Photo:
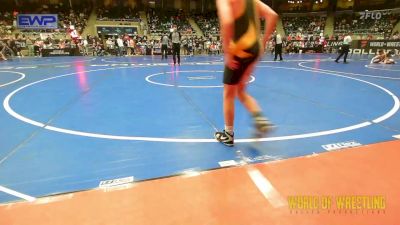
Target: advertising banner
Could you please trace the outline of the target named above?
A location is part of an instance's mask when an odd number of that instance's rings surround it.
[[[17,19],[17,28],[20,29],[57,29],[58,27],[58,15],[56,14],[18,14]]]

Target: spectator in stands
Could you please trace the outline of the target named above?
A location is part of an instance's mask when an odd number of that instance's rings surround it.
[[[129,37],[128,41],[127,39],[128,44],[127,51],[128,56],[131,56],[135,54],[135,41],[134,39]]]
[[[188,41],[188,46],[189,56],[193,56],[194,52],[193,54],[193,40],[191,37]]]
[[[6,50],[5,46],[6,47],[4,42],[0,41],[0,58],[5,61],[7,60],[7,59],[5,55],[5,48]]]
[[[38,37],[35,41],[33,46],[34,50],[34,55],[36,56],[40,56],[41,54],[42,47],[43,45],[43,41],[41,41]]]
[[[26,46],[28,49],[28,56],[32,56],[34,55],[34,51],[33,47],[34,41],[31,37],[28,36],[26,39]]]
[[[315,35],[320,33],[324,28],[325,26],[326,16],[298,16],[294,17],[290,16],[287,16],[282,18],[283,23],[285,32],[287,35],[304,34],[311,34]]]
[[[188,55],[188,41],[187,36],[184,36],[182,39],[183,52],[185,52],[182,54],[187,55]]]
[[[116,44],[115,46],[115,40],[113,36],[111,39],[111,37],[107,39],[106,44],[106,50],[108,54],[112,55],[116,55],[115,52],[116,46],[115,48]]]
[[[99,7],[97,10],[97,19],[100,20],[107,20],[128,21],[132,21],[139,22],[140,20],[139,12],[135,9],[127,5],[125,5],[121,7],[121,5],[112,5],[114,6],[103,7]]]
[[[123,36],[118,36],[117,40],[118,52],[118,56],[123,56],[125,48],[124,43],[122,37]]]
[[[12,37],[7,41],[6,45],[7,43],[7,46],[13,51],[11,51],[14,56],[16,55],[18,50],[19,50],[16,44],[16,42],[14,38]]]
[[[394,34],[393,32],[393,35],[391,39],[396,40],[400,40],[400,34],[397,30]]]
[[[344,14],[336,17],[334,29],[334,33],[343,34],[352,30],[355,34],[359,34],[361,39],[364,39],[366,35],[368,38],[366,39],[373,39],[369,36],[375,36],[374,38],[389,38],[392,31],[399,18],[399,14],[394,12],[387,14],[382,14],[381,19],[369,18],[360,19],[359,13],[349,14]]]
[[[153,10],[147,12],[149,26],[150,28],[150,32],[154,35],[158,35],[162,34],[166,32],[170,32],[170,28],[171,30],[174,24],[177,28],[178,32],[185,35],[193,34],[194,32],[190,24],[189,23],[185,14],[182,10],[177,10],[165,12],[157,12],[157,13]]]
[[[82,38],[81,45],[82,45],[83,53],[84,56],[87,56],[89,52],[89,44],[87,38]]]
[[[211,54],[210,48],[211,46],[211,40],[209,39],[207,40],[206,40],[205,44],[206,52],[207,54]]]

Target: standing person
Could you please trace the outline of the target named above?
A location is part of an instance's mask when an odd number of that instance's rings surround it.
[[[281,61],[283,60],[282,55],[282,38],[280,34],[278,32],[275,37],[275,56],[274,61],[278,60],[277,59],[278,54],[280,58],[280,62]]]
[[[168,34],[164,34],[161,40],[162,45],[161,46],[162,61],[164,58],[167,59],[168,51],[168,47],[169,39],[167,35]]]
[[[188,48],[189,56],[193,56],[193,42],[191,37],[188,41]]]
[[[4,54],[5,50],[5,45],[1,40],[0,43],[0,58],[5,61],[8,59],[5,57],[5,52]]]
[[[352,43],[351,33],[349,33],[344,37],[342,46],[341,50],[341,54],[339,55],[335,61],[337,63],[339,63],[340,58],[344,55],[344,63],[349,63],[345,60],[347,60],[347,58],[350,47],[351,41]]]
[[[87,38],[85,38],[82,40],[83,50],[83,55],[86,56],[88,55],[89,49],[89,44]]]
[[[34,42],[34,55],[35,57],[40,56],[41,52],[41,43],[39,38],[37,38]]]
[[[206,54],[209,55],[210,55],[210,50],[211,42],[209,38],[205,43]]]
[[[123,56],[125,47],[124,44],[124,40],[123,42],[122,36],[118,36],[117,41],[118,50],[118,54],[119,56]]]
[[[130,37],[128,41],[128,55],[130,56],[135,55],[135,40],[134,42],[133,38]]]
[[[7,44],[9,48],[10,50],[11,48],[11,53],[14,57],[16,55],[17,51],[17,47],[15,39],[12,36],[7,42]]]
[[[188,55],[188,41],[186,37],[185,36],[182,40],[183,47],[184,55]]]
[[[33,56],[34,54],[34,48],[33,46],[34,42],[32,38],[31,37],[27,37],[26,44],[26,45],[28,48],[28,56]]]
[[[180,43],[181,35],[178,31],[177,33],[177,28],[175,27],[170,35],[170,38],[172,42],[172,49],[174,65],[176,65],[176,55],[178,59],[178,65],[180,65]]]
[[[261,54],[275,27],[278,16],[270,7],[258,0],[217,0],[217,5],[218,13],[221,29],[221,36],[223,40],[223,45],[225,60],[225,66],[223,82],[224,84],[223,105],[225,128],[222,132],[216,132],[214,136],[220,142],[227,146],[234,146],[234,108],[235,98],[237,97],[247,110],[252,114],[255,128],[258,136],[264,134],[273,126],[262,113],[262,111],[255,99],[249,95],[246,91],[247,82]],[[260,34],[259,15],[267,20],[264,37],[260,44]]]
[[[114,51],[115,42],[111,40],[113,39],[109,38],[108,38],[106,42],[106,45],[108,53],[112,55]]]

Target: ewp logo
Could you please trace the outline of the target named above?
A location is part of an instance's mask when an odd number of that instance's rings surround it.
[[[19,14],[17,18],[17,25],[19,29],[57,29],[58,27],[58,15],[54,14]]]

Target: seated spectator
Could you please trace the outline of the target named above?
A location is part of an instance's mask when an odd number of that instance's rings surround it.
[[[395,33],[394,32],[391,38],[391,39],[396,40],[400,40],[400,34],[397,30]]]
[[[286,35],[291,36],[293,36],[299,33],[301,34],[305,34],[310,35],[308,34],[317,35],[324,31],[326,20],[326,16],[299,16],[295,17],[287,16],[283,16],[282,19],[283,25]]]
[[[383,14],[380,19],[367,18],[361,19],[359,13],[355,13],[353,14],[344,14],[336,17],[335,20],[334,32],[340,34],[346,33],[351,30],[355,34],[359,34],[361,39],[380,39],[386,38],[384,39],[389,39],[395,24],[396,24],[400,17],[400,13],[388,14]]]
[[[195,20],[197,24],[202,31],[205,37],[218,36],[219,36],[220,32],[219,20],[218,19],[216,12],[211,12],[209,13],[193,14],[192,16]]]
[[[191,35],[195,33],[195,32],[189,23],[187,18],[185,14],[182,10],[177,10],[164,12],[160,13],[153,10],[147,11],[147,16],[150,32],[153,36],[160,35],[164,33],[169,33],[171,29],[175,26],[177,27],[178,31],[182,35]]]

